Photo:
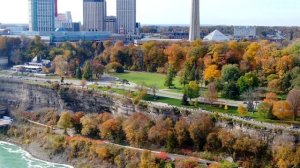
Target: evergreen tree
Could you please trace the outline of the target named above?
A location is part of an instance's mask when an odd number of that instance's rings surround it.
[[[181,105],[187,106],[188,104],[189,106],[188,98],[186,94],[184,93],[181,101]]]
[[[169,88],[173,87],[174,86],[173,81],[176,76],[176,73],[174,68],[172,67],[174,66],[170,66],[168,70],[168,71],[164,85],[165,86]]]
[[[91,80],[92,78],[92,74],[91,65],[90,61],[86,61],[84,65],[83,72],[83,77],[82,75],[83,79],[87,80]]]
[[[75,77],[78,79],[82,79],[82,72],[80,67],[77,67],[75,73]]]

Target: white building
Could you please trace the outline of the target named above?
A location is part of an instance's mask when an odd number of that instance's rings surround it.
[[[67,13],[60,13],[56,16],[55,21],[55,29],[63,29],[69,31],[71,31],[73,27],[72,22],[72,16],[70,11],[65,12]]]
[[[54,31],[55,27],[55,23],[54,22],[55,18],[56,2],[55,0],[29,0],[29,30],[32,31]]]
[[[209,35],[205,36],[203,40],[206,41],[211,41],[220,42],[229,41],[230,39],[230,38],[226,36],[218,30],[214,30],[216,31],[211,32]]]
[[[118,32],[121,34],[135,34],[136,24],[136,0],[117,0],[117,24]]]
[[[83,30],[86,31],[105,31],[105,27],[106,11],[106,0],[83,0]]]
[[[235,26],[234,29],[234,35],[235,39],[252,39],[256,37],[256,27],[252,26]]]

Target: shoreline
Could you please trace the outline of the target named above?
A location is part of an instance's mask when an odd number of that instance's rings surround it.
[[[39,144],[35,142],[33,142],[28,145],[24,145],[13,139],[5,137],[0,137],[0,143],[2,140],[2,142],[15,145],[19,147],[26,152],[33,158],[44,162],[56,164],[64,166],[71,168],[76,168],[67,161],[58,155],[53,158],[51,158],[47,152],[39,146]]]

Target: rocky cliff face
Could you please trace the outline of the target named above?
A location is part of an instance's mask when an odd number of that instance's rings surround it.
[[[154,118],[161,116],[165,117],[167,116],[175,119],[181,116],[187,116],[192,114],[201,112],[201,110],[195,110],[166,106],[160,106],[147,102],[142,102],[138,105],[134,105],[131,100],[122,96],[118,95],[104,93],[100,93],[89,90],[85,90],[68,87],[62,87],[59,89],[52,89],[52,87],[25,83],[21,81],[4,78],[0,78],[0,104],[8,106],[12,108],[17,108],[24,111],[32,111],[36,109],[46,108],[50,107],[60,111],[66,110],[76,112],[81,111],[87,113],[94,113],[109,112],[116,115],[128,116],[135,112],[143,112],[148,114]],[[227,118],[227,120],[220,119],[216,122],[217,126],[230,130],[235,130],[244,132],[253,136],[258,136],[267,141],[280,133],[277,129],[267,129],[256,128],[256,125],[248,125],[232,120],[234,119]]]
[[[73,88],[65,87],[58,89],[53,89],[50,87],[33,84],[28,84],[20,81],[8,79],[0,79],[0,103],[12,107],[17,108],[21,110],[28,111],[48,107],[56,109],[60,111],[64,110],[68,110],[76,112],[78,111],[99,113],[100,112],[123,113],[131,113],[135,111],[133,105],[128,105],[124,108],[121,98],[105,95],[107,94],[100,94],[89,91],[85,91],[78,89]]]

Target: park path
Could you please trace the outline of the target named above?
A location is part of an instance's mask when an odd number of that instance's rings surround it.
[[[74,131],[71,129],[67,129],[67,133],[69,136],[69,138],[80,138],[95,142],[98,144],[105,144],[115,146],[117,147],[129,149],[143,152],[144,151],[149,151],[154,154],[156,155],[163,154],[161,153],[166,154],[167,157],[173,161],[175,160],[190,159],[197,160],[200,164],[207,165],[214,163],[216,163],[216,162],[195,157],[177,154],[167,153],[160,151],[151,150],[147,149],[134,147],[130,146],[117,144],[106,140],[93,140],[89,138],[81,136],[75,135],[74,136]],[[37,126],[47,128],[47,129],[50,128],[52,129],[52,133],[59,135],[65,135],[64,132],[64,130],[56,127],[51,126],[30,120],[27,120],[28,122]]]

